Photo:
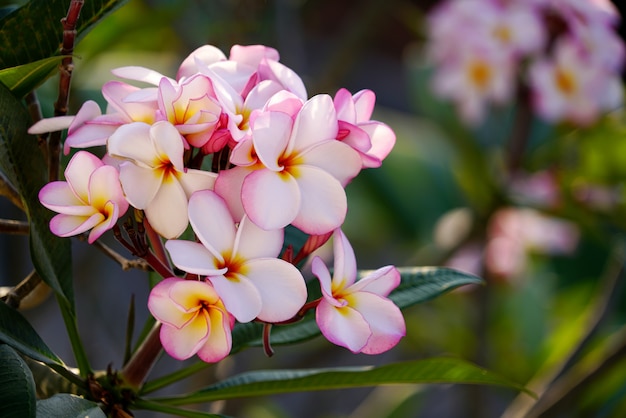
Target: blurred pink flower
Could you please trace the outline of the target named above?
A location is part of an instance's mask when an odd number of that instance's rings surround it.
[[[393,348],[406,333],[404,318],[400,310],[387,296],[400,282],[400,274],[394,266],[387,266],[371,272],[358,281],[355,256],[351,245],[341,230],[337,228],[333,235],[334,256],[335,258],[332,279],[328,269],[320,257],[314,257],[312,264],[312,271],[320,281],[323,297],[316,310],[316,320],[323,335],[333,343],[347,348],[355,353],[378,354]]]
[[[127,210],[129,205],[123,194],[119,179],[119,174],[115,167],[106,165],[97,157],[85,151],[80,151],[75,154],[67,165],[65,172],[66,181],[57,181],[49,183],[39,191],[39,199],[45,207],[59,213],[50,220],[50,229],[55,235],[66,237],[80,234],[91,229],[88,239],[88,243],[93,243],[107,230],[111,229],[117,221]]]
[[[151,291],[148,301],[148,308],[154,317],[162,323],[160,334],[161,343],[168,354],[179,360],[184,360],[196,354],[204,361],[212,363],[220,361],[230,353],[232,342],[231,331],[233,324],[229,315],[215,290],[208,282],[195,280],[188,280],[172,277],[159,282]]]

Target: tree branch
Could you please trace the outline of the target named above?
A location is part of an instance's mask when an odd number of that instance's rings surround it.
[[[38,273],[34,269],[28,276],[17,285],[12,288],[0,288],[6,290],[6,293],[0,297],[6,304],[16,309],[29,309],[37,306],[47,299],[51,289],[48,285],[44,283]]]
[[[72,57],[76,35],[76,26],[84,0],[72,0],[69,7],[66,17],[62,19],[63,31],[63,39],[60,53],[65,56],[62,61],[60,67],[59,93],[58,98],[54,105],[54,116],[62,116],[67,114],[71,78],[74,66]],[[61,135],[61,131],[51,132],[48,142],[48,159],[49,181],[58,180],[60,165]]]
[[[15,188],[9,181],[1,171],[0,173],[0,195],[7,197],[15,206],[24,211],[24,206],[19,193]]]
[[[0,233],[10,234],[17,235],[28,235],[30,231],[30,227],[28,222],[13,220],[4,219],[0,219]]]

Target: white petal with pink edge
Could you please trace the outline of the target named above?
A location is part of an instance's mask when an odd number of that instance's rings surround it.
[[[352,352],[356,353],[360,352],[367,342],[371,335],[371,331],[369,326],[360,313],[349,307],[337,308],[322,300],[316,310],[316,321],[324,337],[334,344],[348,348]]]
[[[293,121],[289,115],[281,112],[263,112],[254,121],[252,129],[252,139],[257,156],[266,167],[273,171],[279,171],[283,168],[279,163],[279,159],[286,149],[291,131]]]
[[[195,354],[206,342],[209,337],[210,330],[209,327],[209,317],[205,311],[201,310],[196,313],[191,321],[181,328],[177,328],[167,324],[163,324],[161,328],[160,335],[161,342],[166,352],[175,359],[182,360],[189,358]]]
[[[161,185],[164,174],[162,170],[154,170],[150,168],[146,168],[140,167],[131,162],[126,161],[120,164],[120,172],[119,177],[128,202],[134,207],[138,209],[145,209],[155,197]]]
[[[257,316],[260,320],[268,322],[278,322],[290,319],[299,311],[306,301],[307,293],[305,282],[299,270],[291,264],[283,260],[272,258],[253,259],[243,265],[247,276],[256,287],[260,294],[263,306]]]
[[[301,151],[321,141],[328,140],[336,138],[338,131],[338,126],[336,114],[331,97],[327,95],[317,95],[305,102],[302,108],[296,118],[289,145],[288,154]]]
[[[218,267],[218,263],[223,262],[223,257],[219,254],[214,254],[200,243],[182,240],[168,240],[165,245],[175,266],[189,273],[208,276],[219,275],[226,273],[227,269]]]
[[[94,155],[85,151],[80,151],[74,155],[68,164],[64,173],[66,179],[78,197],[84,201],[89,203],[89,183],[92,173],[97,169],[103,166],[102,161]]]
[[[188,212],[190,222],[194,231],[204,246],[217,258],[221,261],[224,261],[223,254],[232,252],[235,240],[236,230],[233,220],[223,199],[214,192],[206,190],[194,193],[189,200],[189,208]]]
[[[258,290],[251,280],[244,276],[230,274],[228,278],[224,276],[211,276],[209,279],[221,298],[228,312],[234,316],[238,321],[244,323],[255,319],[262,309],[262,300]]]
[[[362,163],[358,153],[350,146],[339,141],[335,140],[330,140],[319,143],[303,152],[302,157],[304,164],[317,167],[322,169],[333,176],[344,186],[360,172]]]
[[[357,274],[356,258],[352,247],[346,236],[340,229],[336,229],[333,235],[333,248],[334,260],[333,283],[333,288],[342,290],[353,284],[356,280]]]
[[[349,296],[350,305],[360,313],[368,324],[372,332],[371,336],[361,351],[366,354],[379,354],[388,350],[395,346],[406,333],[406,329],[403,316],[399,308],[389,299],[367,292],[358,292]]]
[[[171,178],[164,180],[154,197],[144,210],[147,218],[154,230],[167,239],[171,239],[176,238],[184,232],[188,224],[188,217],[187,213],[188,201],[185,193],[182,187],[173,176],[168,176]]]
[[[216,308],[210,308],[208,312],[210,323],[210,330],[208,338],[202,347],[197,352],[198,357],[204,361],[212,363],[217,362],[229,355],[232,345],[232,337],[230,329],[230,322],[228,313]]]
[[[337,179],[323,170],[312,166],[298,166],[299,175],[296,179],[300,190],[300,206],[298,214],[292,224],[304,232],[315,235],[322,235],[339,227],[344,221],[347,211],[347,200],[344,189]]]
[[[300,210],[301,194],[297,183],[290,174],[281,172],[277,173],[266,169],[251,172],[244,180],[241,194],[243,206],[248,217],[256,224],[266,230],[283,228],[293,221]]]
[[[259,227],[255,224],[245,215],[239,224],[234,244],[233,253],[244,259],[249,259],[265,257],[277,257],[281,251],[284,239],[284,231],[281,229],[269,230],[265,230]]]

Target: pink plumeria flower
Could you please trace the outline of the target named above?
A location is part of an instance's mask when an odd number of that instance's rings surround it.
[[[344,187],[361,169],[361,159],[358,153],[348,145],[336,140],[338,133],[338,122],[332,99],[327,95],[318,95],[308,101],[292,116],[301,102],[292,96],[286,96],[285,102],[273,104],[275,109],[257,113],[251,124],[251,137],[238,145],[233,152],[232,162],[239,166],[221,171],[216,182],[215,191],[224,197],[236,219],[245,214],[256,224],[264,229],[279,229],[291,224],[309,234],[322,235],[335,229],[343,223],[347,210],[347,202]],[[240,155],[249,155],[248,161]]]
[[[152,125],[140,122],[123,125],[109,138],[107,145],[109,154],[113,157],[124,160],[120,165],[120,180],[128,201],[136,208],[144,210],[148,221],[159,234],[168,239],[178,237],[188,227],[187,211],[188,197],[197,190],[212,189],[217,175],[210,172],[185,168],[183,163],[184,141],[177,129],[170,122],[160,121]]]
[[[337,113],[339,132],[338,139],[354,148],[361,156],[363,168],[372,168],[379,167],[390,152],[395,144],[396,139],[395,134],[391,128],[382,122],[370,120],[376,100],[375,93],[370,90],[362,90],[353,95],[347,90],[342,88],[336,94],[333,101]]]
[[[209,141],[218,124],[222,109],[213,97],[214,93],[211,81],[205,76],[198,74],[179,83],[174,82],[165,77],[160,80],[158,91],[159,108],[163,118],[173,124],[190,145],[197,147],[202,147]]]
[[[195,74],[203,72],[203,69],[208,68],[216,74],[228,84],[241,96],[245,98],[255,85],[263,81],[270,80],[278,83],[282,89],[292,92],[305,101],[307,94],[304,84],[299,76],[291,69],[279,62],[280,57],[278,51],[272,48],[261,45],[252,45],[248,46],[234,45],[231,49],[229,59],[218,49],[210,45],[205,45],[192,52],[182,63],[177,74],[178,79],[189,77]]]
[[[321,258],[315,257],[312,262],[312,271],[320,281],[323,297],[316,310],[316,321],[323,335],[333,343],[347,348],[354,353],[378,354],[393,348],[406,333],[404,318],[399,308],[386,296],[400,284],[400,272],[393,266],[383,267],[356,281],[357,275],[356,261],[352,247],[341,230],[337,229],[333,234],[334,268],[332,279],[329,271]]]
[[[595,65],[581,49],[579,44],[570,38],[562,38],[557,42],[553,59],[545,59],[535,62],[530,69],[530,83],[534,93],[534,100],[537,112],[547,120],[556,122],[566,120],[581,125],[589,125],[596,119],[601,111],[614,109],[621,103],[622,99],[620,82],[617,74],[610,74],[602,68]]]
[[[284,235],[282,230],[264,231],[245,217],[236,225],[223,199],[213,192],[208,190],[194,193],[189,202],[189,221],[200,242],[194,242],[182,240],[168,240],[165,245],[174,264],[179,268],[189,273],[206,276],[220,296],[227,310],[240,322],[248,322],[256,318],[268,322],[280,322],[292,318],[305,303],[307,294],[304,280],[299,270],[290,263],[277,258],[282,248]]]
[[[453,100],[456,104],[462,117],[467,123],[476,124],[482,121],[485,116],[487,104],[492,103],[502,104],[512,97],[514,90],[514,61],[509,54],[504,53],[494,46],[473,46],[469,44],[452,59],[447,60],[439,66],[434,76],[433,85],[434,91],[441,97]]]
[[[91,229],[88,239],[88,243],[93,243],[106,231],[112,228],[120,217],[127,211],[129,205],[123,193],[119,180],[119,174],[115,167],[106,165],[97,157],[85,151],[80,151],[73,156],[65,170],[66,181],[57,181],[49,183],[40,190],[39,199],[45,207],[59,213],[50,220],[50,229],[55,235],[66,237],[80,234]]]
[[[157,112],[157,101],[135,101],[128,98],[142,91],[138,88],[118,81],[112,81],[105,84],[101,90],[108,103],[107,113],[103,115],[98,105],[93,101],[88,101],[83,104],[75,116],[64,116],[44,119],[36,123],[29,129],[29,133],[36,134],[68,129],[68,134],[64,144],[64,154],[68,154],[71,148],[84,148],[105,145],[108,138],[122,125],[135,122],[153,123]]]
[[[233,323],[229,314],[214,288],[208,282],[195,280],[188,280],[172,277],[159,282],[151,291],[148,301],[148,308],[154,317],[162,323],[160,334],[161,343],[168,354],[179,360],[185,360],[196,354],[205,362],[213,363],[221,360],[229,354],[232,346],[232,340],[231,331]]]

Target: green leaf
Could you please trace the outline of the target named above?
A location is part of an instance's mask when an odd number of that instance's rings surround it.
[[[372,366],[316,369],[273,370],[242,373],[185,396],[155,399],[158,402],[173,405],[178,405],[254,396],[261,396],[282,393],[351,388],[389,384],[476,384],[502,386],[532,394],[522,386],[496,374],[460,359],[450,358],[434,358],[395,363],[377,367]]]
[[[35,386],[33,377],[29,369],[17,352],[7,345],[0,343],[0,416],[8,418],[14,417],[21,418],[35,417]]]
[[[44,342],[27,320],[16,310],[10,307],[4,303],[0,302],[0,341],[9,345],[23,354],[35,360],[48,364],[64,365],[63,363]]]
[[[388,297],[402,309],[430,300],[458,287],[470,284],[482,284],[483,280],[475,276],[452,269],[441,267],[399,267],[402,280],[399,286]],[[270,340],[273,345],[293,344],[310,339],[320,334],[313,313],[309,312],[301,321],[289,325],[273,326]],[[233,347],[231,352],[236,352],[247,346],[262,346],[263,342],[261,337],[263,325],[256,323],[248,323],[244,324],[237,324],[233,330]],[[309,299],[314,299],[321,296],[317,280],[312,280],[308,284]],[[370,271],[360,271],[358,276],[363,277],[370,273]]]
[[[44,59],[20,66],[7,68],[0,71],[0,83],[4,84],[16,97],[21,98],[37,87],[57,70],[60,63],[64,57],[63,55]]]
[[[449,268],[441,267],[401,267],[397,269],[401,272],[402,280],[400,284],[389,296],[392,301],[402,309],[430,300],[461,286],[472,284],[484,284],[483,280],[476,276]],[[369,272],[363,271],[361,275],[367,274]]]
[[[62,40],[63,27],[60,22],[66,16],[71,0],[31,0],[27,4],[11,13],[0,21],[0,68],[14,67],[33,62],[58,54]],[[77,24],[78,41],[82,38],[94,24],[125,3],[127,0],[91,0],[84,3]]]
[[[104,412],[99,408],[98,404],[75,395],[67,394],[58,394],[50,398],[37,401],[36,405],[37,417],[56,418],[106,418]]]
[[[73,315],[74,309],[74,299],[72,283],[70,240],[57,237],[50,232],[48,224],[53,213],[42,206],[38,199],[39,190],[46,184],[47,173],[46,164],[33,136],[28,135],[26,131],[30,124],[30,119],[27,111],[5,86],[0,85],[0,168],[9,180],[19,191],[26,209],[30,224],[30,242],[31,254],[35,268],[41,277],[55,292]]]

